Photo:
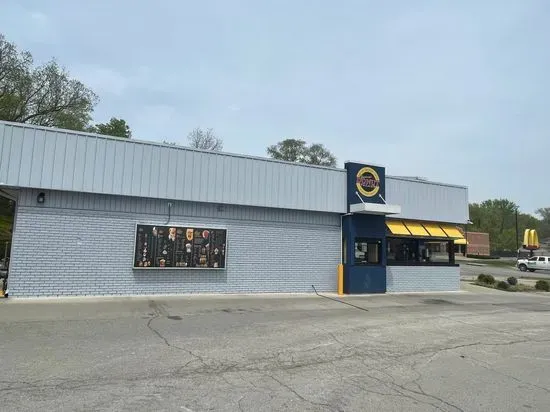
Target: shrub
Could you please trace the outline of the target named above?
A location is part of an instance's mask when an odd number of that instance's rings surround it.
[[[479,274],[477,278],[478,282],[483,283],[487,283],[486,275],[484,274]]]
[[[509,285],[513,286],[517,285],[518,281],[517,283],[517,278],[512,276],[508,278],[507,281]]]
[[[479,274],[477,278],[477,280],[480,284],[481,283],[489,285],[494,285],[495,281],[494,277],[492,275],[480,274]]]
[[[496,260],[501,258],[498,256],[477,255],[472,254],[468,254],[465,256],[469,258],[480,259],[485,259]]]
[[[499,281],[496,286],[499,289],[504,290],[508,290],[510,286],[507,282],[503,281]]]
[[[550,284],[548,281],[544,280],[538,280],[535,285],[535,289],[545,291],[547,292],[550,291]]]

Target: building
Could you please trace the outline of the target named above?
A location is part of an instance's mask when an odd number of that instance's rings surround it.
[[[463,227],[458,227],[464,237],[464,238],[455,240],[455,254],[483,256],[491,256],[490,243],[490,238],[489,233],[483,232],[474,232],[468,231]]]
[[[459,267],[455,264],[453,242],[463,238],[456,225],[468,222],[467,187],[386,176],[384,167],[350,162],[343,169],[319,167],[232,154],[208,152],[160,144],[4,122],[0,122],[0,194],[16,201],[8,288],[11,296],[114,295],[202,293],[312,292],[312,284],[320,291],[337,291],[337,265],[344,264],[344,288],[346,293],[368,293],[459,290]]]
[[[468,244],[467,247],[467,252],[469,255],[484,256],[491,256],[490,246],[490,242],[489,233],[477,232],[467,232],[466,236]]]

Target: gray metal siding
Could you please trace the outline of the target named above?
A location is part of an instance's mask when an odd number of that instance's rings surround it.
[[[100,212],[140,214],[156,215],[160,221],[166,221],[168,217],[168,201],[158,199],[104,195],[98,195],[85,193],[53,191],[45,191],[46,199],[45,204],[39,205],[35,201],[40,190],[26,189],[20,191],[18,205],[25,207],[35,207],[39,210],[47,211],[51,209],[92,210]],[[172,205],[171,216],[185,216],[250,221],[266,221],[302,224],[309,224],[340,227],[340,215],[332,213],[282,209],[225,205],[180,201],[171,201]]]
[[[228,154],[200,151],[182,147],[165,146],[154,143],[120,139],[102,136],[0,122],[0,184],[16,187],[33,188],[193,201],[331,212],[345,212],[345,171]]]
[[[393,215],[390,217],[409,219],[455,223],[465,223],[469,220],[468,199],[468,190],[464,187],[447,185],[423,181],[417,181],[406,179],[391,177],[386,177],[386,199],[387,203],[401,205],[402,211],[400,215]]]
[[[36,205],[35,191],[28,190],[21,193],[13,242],[9,284],[10,295],[15,297],[36,296],[166,294],[197,293],[296,292],[312,292],[311,285],[322,291],[336,291],[336,271],[340,256],[340,217],[336,214],[231,206],[219,211],[215,205],[177,202],[174,207],[171,223],[175,225],[192,224],[228,228],[227,268],[223,270],[194,269],[146,270],[132,270],[136,222],[164,224],[166,220],[166,203],[157,199],[147,199],[48,191],[44,207]]]

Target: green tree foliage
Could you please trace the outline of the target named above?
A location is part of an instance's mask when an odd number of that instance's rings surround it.
[[[119,119],[112,117],[109,122],[96,124],[97,125],[90,127],[88,131],[104,135],[126,138],[131,138],[131,130],[126,121],[122,119]]]
[[[547,208],[541,208],[536,211],[537,214],[541,217],[540,228],[538,232],[541,239],[550,238],[550,207],[545,207]]]
[[[14,44],[7,41],[4,36],[0,34],[0,119],[9,121],[78,130],[84,130],[91,119],[91,114],[98,99],[93,91],[77,80],[70,77],[68,72],[53,60],[41,66],[33,67],[33,58],[29,52],[19,52]]]
[[[312,144],[308,145],[304,140],[296,139],[286,139],[274,145],[267,147],[267,154],[274,159],[292,162],[306,163],[308,164],[335,167],[336,165],[336,157],[327,149],[321,144]]]
[[[468,231],[476,231],[489,233],[491,246],[492,251],[514,251],[516,248],[516,212],[518,205],[511,201],[506,199],[493,199],[478,203],[472,203],[469,208],[470,212],[470,220],[474,223],[468,227]],[[543,217],[543,220],[538,219],[534,216],[527,214],[518,211],[518,242],[521,248],[524,230],[528,228],[537,230],[541,239],[548,236],[544,231],[544,209],[539,209],[538,213]]]
[[[121,137],[131,137],[130,129],[124,120],[112,118],[109,123],[90,126],[93,110],[99,99],[93,91],[78,80],[71,77],[69,73],[54,60],[48,62],[35,68],[32,56],[28,51],[19,51],[14,44],[6,40],[5,36],[0,33],[0,120],[54,127],[79,131],[89,131]]]

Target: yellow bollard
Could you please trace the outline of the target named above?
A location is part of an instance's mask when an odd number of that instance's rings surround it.
[[[338,295],[341,296],[344,294],[343,289],[343,264],[339,264],[338,267],[337,273]]]

